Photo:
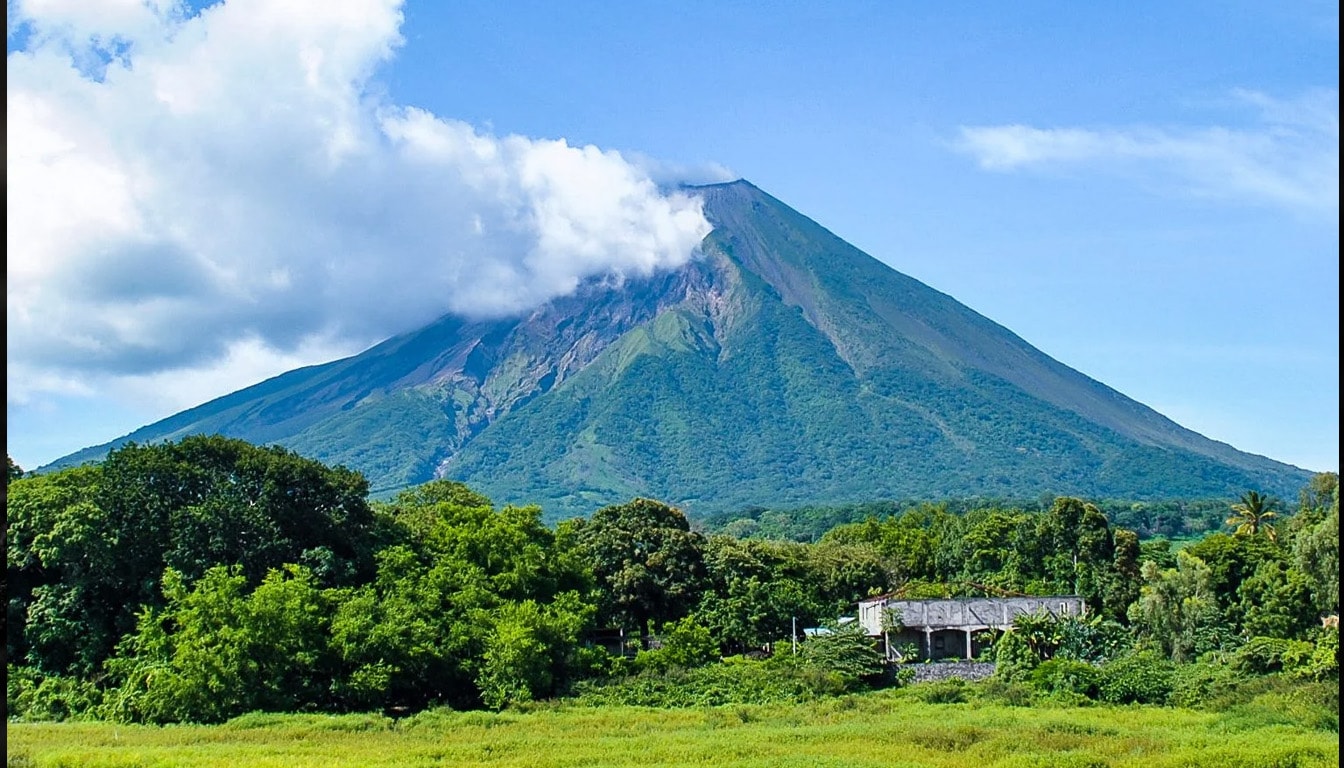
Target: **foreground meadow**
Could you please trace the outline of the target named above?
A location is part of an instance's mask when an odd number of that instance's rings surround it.
[[[1339,765],[1338,733],[1309,727],[1282,713],[1260,708],[1241,708],[1219,713],[1147,706],[1062,708],[1028,708],[981,702],[929,704],[904,691],[890,691],[795,705],[745,706],[671,710],[625,707],[545,706],[505,713],[429,711],[396,722],[377,715],[247,715],[217,726],[131,726],[97,722],[9,723],[7,731],[7,764],[12,768],[71,766],[135,767],[190,766],[305,768],[436,766],[742,766],[943,766],[954,768],[1171,766],[1305,767]]]

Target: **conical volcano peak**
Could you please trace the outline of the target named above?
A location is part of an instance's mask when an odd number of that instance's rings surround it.
[[[588,286],[522,317],[482,322],[449,316],[348,359],[288,373],[142,428],[118,441],[73,455],[51,466],[101,458],[114,445],[216,433],[260,443],[277,443],[310,457],[363,471],[377,492],[387,493],[440,476],[462,480],[502,504],[541,504],[549,519],[581,514],[637,496],[663,499],[695,515],[743,508],[952,497],[1037,498],[1049,494],[1133,500],[1235,496],[1247,487],[1291,496],[1311,478],[1308,472],[1207,439],[1046,355],[1004,327],[861,251],[744,179],[694,187],[714,228],[704,241],[704,257],[646,278]]]
[[[739,179],[732,181],[691,187],[687,189],[699,196],[705,201],[705,212],[713,224],[717,215],[725,215],[734,210],[770,204],[781,204],[777,200],[745,179]]]
[[[709,195],[720,195],[735,192],[742,194],[752,193],[759,194],[764,194],[759,188],[743,177],[728,181],[700,184],[686,185],[686,189],[700,192]]]
[[[736,188],[745,188],[755,190],[759,192],[759,188],[744,178],[739,178],[731,180],[717,182],[699,183],[690,183],[682,184],[681,188],[686,190],[701,191],[708,192],[712,190],[718,190]]]

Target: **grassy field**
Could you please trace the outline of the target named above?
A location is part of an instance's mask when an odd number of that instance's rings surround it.
[[[899,690],[789,706],[735,706],[707,709],[662,710],[608,707],[543,706],[524,712],[503,713],[431,711],[395,722],[378,715],[247,715],[219,726],[131,726],[102,723],[9,723],[6,731],[9,767],[100,766],[135,767],[185,766],[318,768],[400,766],[627,766],[646,768],[681,766],[932,766],[988,768],[1139,766],[1159,768],[1201,766],[1301,768],[1338,765],[1338,734],[1297,724],[1271,710],[1243,709],[1217,714],[1158,707],[1027,708],[985,703],[929,704]]]

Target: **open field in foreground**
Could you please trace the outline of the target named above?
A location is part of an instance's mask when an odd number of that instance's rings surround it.
[[[1301,768],[1338,765],[1338,733],[1304,727],[1271,710],[1242,708],[1220,713],[1152,707],[1029,708],[980,703],[930,704],[897,690],[789,706],[733,706],[708,709],[659,710],[636,708],[537,707],[530,711],[502,713],[431,711],[395,722],[378,715],[247,715],[218,726],[131,726],[102,723],[8,723],[8,766],[80,766],[129,767],[186,766],[315,768],[401,766],[762,766],[945,766],[949,768],[1201,766]]]

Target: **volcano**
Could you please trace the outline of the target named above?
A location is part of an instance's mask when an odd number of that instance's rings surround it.
[[[460,480],[502,504],[540,504],[549,520],[582,514],[638,496],[661,499],[695,516],[756,506],[781,507],[887,499],[1084,497],[1115,499],[1234,498],[1248,489],[1292,497],[1312,473],[1208,439],[1050,357],[972,309],[869,256],[746,181],[694,187],[713,226],[695,259],[676,270],[625,282],[596,281],[521,316],[481,321],[452,314],[345,359],[291,371],[55,462],[51,468],[100,459],[115,446],[211,433],[285,447],[308,457],[362,471],[376,497],[441,476]]]

